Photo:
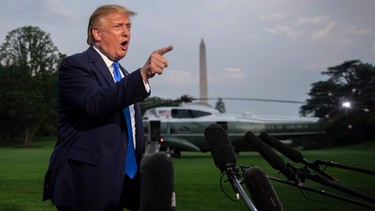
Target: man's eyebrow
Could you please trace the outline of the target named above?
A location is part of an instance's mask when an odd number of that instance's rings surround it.
[[[116,21],[114,21],[113,24],[116,25],[121,25],[130,26],[133,24],[130,22]]]

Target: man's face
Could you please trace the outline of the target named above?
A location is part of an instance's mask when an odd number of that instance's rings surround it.
[[[128,50],[131,34],[130,30],[131,28],[131,23],[128,16],[126,14],[118,13],[111,13],[105,17],[100,20],[100,25],[97,29],[93,29],[94,31],[95,39],[97,40],[96,45],[101,48],[104,52],[110,59],[114,61],[118,61],[124,57],[125,57]]]

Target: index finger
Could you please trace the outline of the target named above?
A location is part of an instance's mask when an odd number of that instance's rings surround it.
[[[170,45],[170,46],[163,48],[160,49],[156,51],[158,54],[163,55],[168,52],[172,50],[173,49],[173,45]]]

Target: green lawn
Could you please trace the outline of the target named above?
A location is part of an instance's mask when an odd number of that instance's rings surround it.
[[[55,210],[50,201],[42,202],[42,195],[43,179],[48,163],[49,157],[54,145],[54,140],[34,142],[37,147],[26,149],[20,147],[10,146],[0,147],[0,210],[19,210],[23,211],[36,210]],[[247,210],[242,200],[233,202],[224,195],[220,188],[220,172],[216,167],[209,153],[189,153],[183,152],[181,158],[173,159],[175,179],[175,186],[177,205],[176,210]],[[305,193],[309,199],[305,198],[298,189],[276,182],[272,182],[286,211],[293,210],[341,210],[369,210],[364,208],[314,193]],[[375,142],[348,147],[313,151],[302,151],[306,159],[312,161],[319,159],[335,161],[347,165],[375,170],[375,152]],[[375,196],[375,177],[373,176],[330,167],[326,170],[336,177],[341,184]],[[237,159],[237,163],[249,166],[253,165],[260,166],[268,175],[283,178],[277,171],[271,168],[257,152],[246,152],[240,154]],[[329,187],[319,185],[307,180],[305,185],[318,187],[327,191],[332,191]],[[234,196],[230,186],[226,183],[224,188],[230,196]],[[290,161],[284,157],[286,163]]]

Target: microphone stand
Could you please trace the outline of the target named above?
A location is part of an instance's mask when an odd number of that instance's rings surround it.
[[[345,165],[332,161],[317,160],[313,163],[317,165],[323,164],[327,166],[335,167],[344,169],[349,170],[357,171],[358,172],[370,174],[375,175],[375,171],[367,169],[366,169]]]
[[[257,211],[257,210],[251,201],[247,194],[242,187],[240,182],[237,177],[237,171],[233,166],[232,168],[228,168],[226,172],[230,182],[235,190],[235,192],[237,192],[240,194],[249,210],[253,211]]]
[[[267,137],[269,136],[265,132],[263,135],[263,140],[277,149],[292,160],[296,162],[302,162],[305,166],[298,169],[294,167],[290,164],[286,162],[284,173],[286,169],[292,170],[294,175],[296,175],[299,181],[295,181],[296,186],[301,188],[306,187],[304,183],[305,179],[309,179],[313,181],[318,182],[323,185],[332,187],[338,190],[362,199],[375,204],[375,197],[364,193],[354,189],[352,189],[338,183],[336,179],[324,171],[320,169],[319,164],[324,164],[327,166],[331,166],[351,170],[375,175],[375,171],[348,166],[344,165],[331,161],[326,161],[318,160],[312,163],[309,162],[303,158],[302,154],[296,151],[291,148],[290,149],[285,146],[280,142]],[[310,168],[317,173],[313,173],[307,168]],[[352,200],[343,199],[346,201],[353,202]],[[288,183],[291,177],[288,177]],[[335,198],[341,198],[336,196],[335,196]],[[274,166],[270,163],[273,168]]]
[[[335,194],[328,192],[324,190],[319,190],[305,185],[301,186],[300,186],[297,184],[287,181],[281,180],[281,179],[269,176],[268,177],[269,179],[273,181],[279,182],[285,184],[295,187],[300,188],[304,190],[320,194],[326,196],[336,199],[340,200],[357,205],[367,208],[371,209],[375,209],[375,206],[370,205],[360,202],[356,201],[352,199]]]
[[[349,188],[336,182],[334,182],[317,174],[312,173],[305,167],[296,170],[297,177],[303,182],[306,178],[316,182],[318,182],[323,185],[332,187],[336,189],[349,194],[357,197],[375,204],[375,197],[372,196],[356,190],[354,189]]]

